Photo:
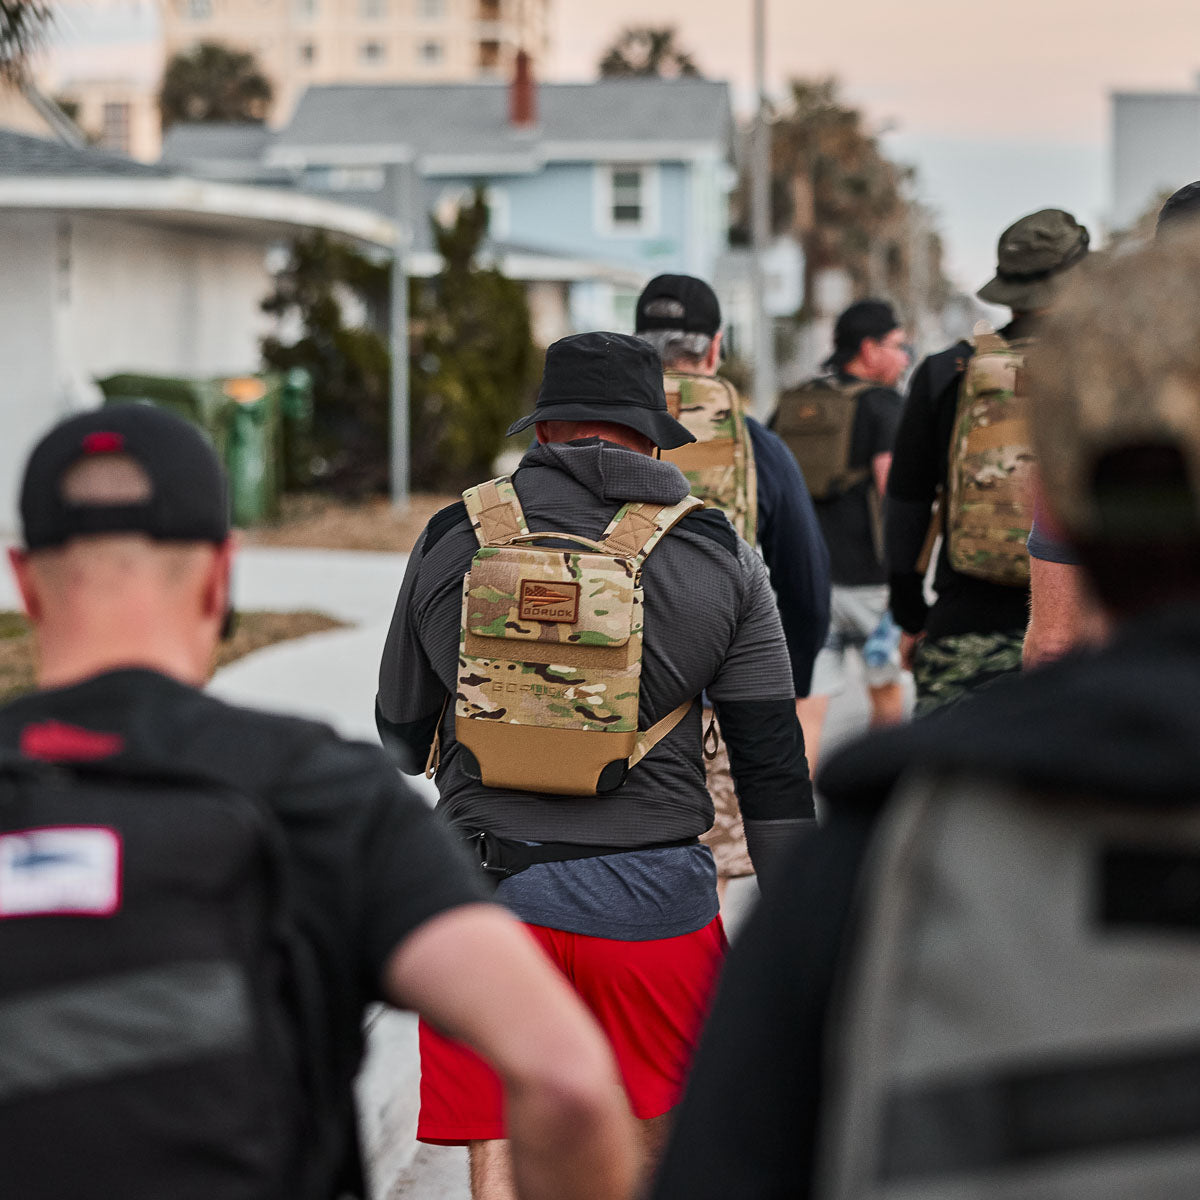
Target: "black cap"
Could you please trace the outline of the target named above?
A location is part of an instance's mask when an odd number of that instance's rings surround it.
[[[672,449],[696,440],[691,433],[668,413],[663,384],[663,367],[656,349],[640,338],[608,332],[595,332],[569,336],[552,344],[547,351],[543,376],[535,410],[509,427],[508,436],[519,432],[542,420],[601,421],[624,425],[644,434],[662,449]]]
[[[656,276],[647,284],[639,297],[636,308],[635,328],[638,333],[654,330],[672,330],[704,334],[712,338],[721,327],[721,315],[719,303],[711,287],[701,279],[686,275],[664,275]]]
[[[856,357],[864,339],[880,339],[899,327],[899,322],[891,305],[885,301],[874,299],[865,299],[850,305],[837,319],[834,331],[834,353],[830,361],[840,367]]]
[[[216,453],[196,426],[166,411],[139,404],[124,404],[88,411],[59,423],[44,436],[28,458],[21,490],[20,507],[25,545],[31,551],[60,545],[77,536],[119,533],[142,533],[155,540],[223,542],[230,533],[227,479]],[[63,474],[85,457],[109,454],[127,455],[147,474],[151,495],[141,503],[72,505],[63,495]]]
[[[1158,215],[1156,225],[1156,236],[1165,229],[1172,230],[1189,225],[1200,217],[1200,180],[1183,186],[1173,193],[1163,204]]]

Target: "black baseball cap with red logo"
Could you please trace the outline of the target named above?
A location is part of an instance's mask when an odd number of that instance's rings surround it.
[[[64,420],[49,431],[32,451],[27,463],[19,499],[25,545],[30,551],[62,545],[77,536],[138,532],[155,540],[222,543],[231,533],[227,478],[215,451],[196,426],[164,410],[141,404],[123,404],[92,410]],[[67,470],[85,458],[104,455],[125,455],[144,471],[150,486],[146,498],[133,503],[72,503],[62,487]]]

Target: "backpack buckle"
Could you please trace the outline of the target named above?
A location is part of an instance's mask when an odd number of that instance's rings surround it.
[[[486,873],[500,879],[507,878],[517,873],[519,869],[506,866],[503,861],[504,853],[500,839],[488,831],[478,830],[465,835],[464,839],[471,847],[481,869]]]

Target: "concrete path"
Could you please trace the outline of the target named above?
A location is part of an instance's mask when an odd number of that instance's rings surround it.
[[[346,621],[352,628],[316,634],[258,651],[218,673],[209,690],[233,703],[290,712],[326,721],[348,737],[376,742],[373,709],[379,660],[407,557],[399,554],[248,547],[240,552],[235,569],[234,596],[237,608],[282,611],[317,610]],[[415,1017],[382,1010],[371,1016],[368,1057],[360,1082],[359,1094],[374,1200],[469,1200],[465,1152],[457,1148],[418,1146],[415,1140],[418,1073]],[[826,735],[827,750],[866,723],[866,700],[851,678],[851,689],[831,703]],[[758,893],[753,879],[735,882],[730,895],[729,932],[734,933]],[[422,779],[413,782],[431,802],[436,795],[432,784]]]

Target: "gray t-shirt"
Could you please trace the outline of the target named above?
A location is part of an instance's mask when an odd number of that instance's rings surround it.
[[[765,566],[754,552],[721,524],[714,533],[715,513],[683,520],[647,558],[643,571],[645,602],[639,725],[645,729],[705,689],[714,703],[791,699],[793,688],[786,645]],[[518,839],[640,848],[700,835],[714,820],[701,754],[701,712],[699,704],[639,763],[616,793],[598,797],[555,797],[489,788],[462,771],[450,704],[443,720],[439,811],[454,825]],[[600,929],[637,929],[641,937],[673,936],[701,926],[717,912],[710,855],[703,847],[686,847],[539,865],[504,883],[500,896],[526,921],[601,936],[632,937]],[[399,725],[435,715],[456,688],[462,582],[478,544],[465,512],[439,520],[435,538],[427,528],[410,559],[382,658],[378,702],[382,718]],[[626,500],[673,504],[687,495],[687,483],[676,467],[605,442],[533,447],[524,457],[513,483],[533,531],[562,530],[597,539]]]

